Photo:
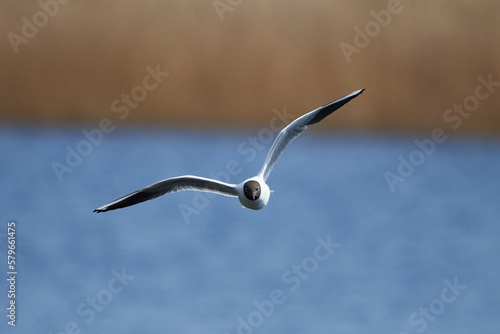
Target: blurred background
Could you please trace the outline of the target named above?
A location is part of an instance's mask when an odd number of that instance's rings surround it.
[[[500,325],[499,253],[500,117],[497,112],[500,99],[500,1],[269,1],[221,0],[199,1],[92,1],[68,0],[10,1],[0,2],[0,184],[0,255],[7,252],[7,223],[17,222],[17,323],[19,333],[147,332],[198,333],[388,333],[497,332]],[[258,171],[277,131],[298,116],[363,87],[367,91],[295,140],[278,162],[268,182],[275,191],[267,208],[258,212],[242,209],[236,199],[180,193],[122,210],[96,215],[92,209],[164,178],[192,174],[238,183]],[[0,280],[1,330],[16,331],[7,322],[7,280]],[[315,248],[329,238],[339,246],[325,261],[314,258]],[[278,289],[285,299],[266,310],[258,307]],[[7,260],[0,262],[2,276],[7,277]]]
[[[2,104],[2,119],[50,123],[77,122],[94,122],[111,115],[110,105],[117,98],[142,82],[146,66],[158,66],[171,75],[135,108],[125,122],[221,126],[264,125],[273,107],[286,106],[297,115],[327,103],[356,89],[365,88],[368,96],[357,101],[356,112],[338,113],[335,121],[321,126],[369,129],[413,130],[432,129],[440,122],[444,111],[474,92],[478,76],[491,74],[498,81],[500,43],[498,37],[500,4],[493,1],[400,1],[384,24],[369,24],[377,21],[371,12],[390,11],[387,1],[233,1],[234,5],[222,1],[146,1],[71,2],[51,7],[55,17],[34,15],[43,8],[38,2],[18,1],[3,1],[1,5],[1,29],[5,37],[12,32],[21,38],[3,38],[0,45],[2,56],[0,87]],[[500,119],[494,111],[500,98],[496,95],[486,100],[460,130],[481,133],[496,133],[500,128]],[[41,25],[34,37],[23,39],[22,29],[25,24],[22,18]],[[368,25],[368,42],[361,38],[355,45],[356,27],[365,32]],[[346,57],[341,48],[343,42],[358,50]]]

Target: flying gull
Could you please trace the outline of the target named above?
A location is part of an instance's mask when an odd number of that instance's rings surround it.
[[[298,118],[280,131],[267,155],[263,165],[258,174],[238,184],[231,184],[212,179],[188,175],[170,178],[163,180],[104,205],[94,210],[94,212],[104,212],[129,206],[153,199],[168,193],[191,190],[198,191],[210,192],[228,196],[237,197],[243,206],[251,209],[258,210],[263,209],[267,204],[270,197],[271,191],[266,182],[277,160],[289,143],[307,129],[307,126],[317,123],[363,92],[365,89],[360,89],[333,102],[312,111]]]

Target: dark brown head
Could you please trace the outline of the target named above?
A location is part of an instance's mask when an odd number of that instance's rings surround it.
[[[245,183],[243,188],[245,197],[250,200],[257,200],[260,196],[261,192],[261,188],[259,183],[256,181],[252,180]]]

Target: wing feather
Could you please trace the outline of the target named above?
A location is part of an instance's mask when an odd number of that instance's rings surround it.
[[[165,194],[175,192],[192,190],[210,192],[228,196],[238,196],[238,192],[235,184],[230,184],[216,180],[188,175],[163,180],[111,202],[94,210],[94,212],[104,212],[121,208],[133,205],[156,198]]]
[[[307,129],[307,126],[315,124],[319,122],[332,113],[363,92],[365,89],[360,89],[346,96],[314,110],[296,119],[281,131],[280,131],[267,155],[264,163],[259,173],[259,174],[265,181],[268,178],[277,160],[289,143]]]

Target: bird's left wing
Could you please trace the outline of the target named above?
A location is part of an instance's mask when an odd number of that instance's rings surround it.
[[[230,184],[216,180],[194,176],[187,175],[163,180],[111,202],[94,210],[94,212],[104,212],[129,206],[153,199],[168,193],[171,193],[179,191],[194,190],[216,193],[227,196],[238,196],[238,192],[235,184]]]
[[[260,176],[266,181],[272,169],[277,160],[288,144],[294,139],[307,129],[307,125],[312,125],[322,120],[326,117],[363,92],[365,89],[360,89],[346,96],[310,112],[296,119],[286,127],[279,133],[267,155],[264,163],[259,173]]]

